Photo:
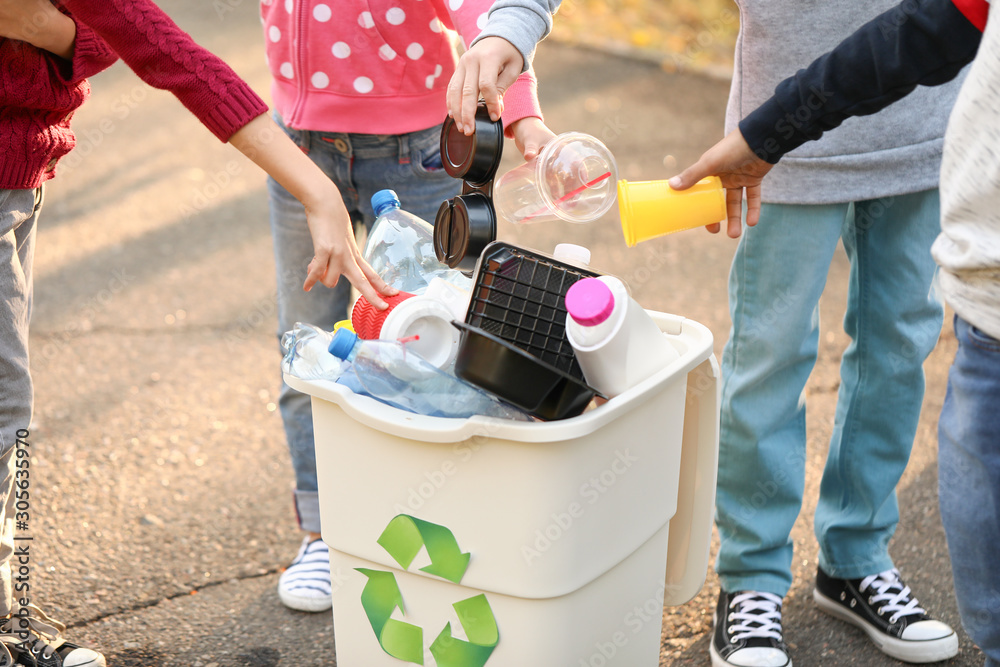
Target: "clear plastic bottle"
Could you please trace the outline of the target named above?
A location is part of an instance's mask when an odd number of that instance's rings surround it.
[[[329,347],[331,354],[350,363],[362,387],[367,394],[393,406],[420,414],[443,417],[462,418],[478,415],[525,421],[531,421],[530,417],[518,409],[446,372],[442,371],[412,351],[403,342],[392,340],[363,340],[344,328],[336,332]]]
[[[471,290],[471,279],[440,262],[436,257],[433,240],[433,226],[426,221],[400,208],[400,201],[393,190],[380,190],[372,198],[372,205],[376,219],[363,251],[364,258],[387,283],[403,291],[421,295],[434,277],[440,277],[467,290]]]
[[[282,335],[281,344],[285,353],[282,362],[282,371],[304,380],[319,379],[336,380],[343,372],[348,364],[331,354],[328,349],[334,335],[313,325],[297,322],[291,330]]]
[[[285,354],[282,361],[283,372],[305,380],[326,380],[338,382],[358,394],[367,395],[350,364],[330,353],[329,346],[335,334],[310,324],[296,323],[292,330],[282,335],[281,344]]]
[[[623,281],[611,276],[602,276],[598,278],[584,278],[573,284],[567,292],[565,302],[567,310],[566,333],[588,384],[610,398],[616,396],[649,377],[679,357],[679,353],[670,343],[653,320],[630,296]]]

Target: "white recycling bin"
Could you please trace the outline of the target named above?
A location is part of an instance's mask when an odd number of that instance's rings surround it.
[[[714,507],[718,449],[719,373],[709,329],[677,315],[650,313],[680,354],[675,361],[617,397],[574,418],[548,422],[513,422],[487,418],[449,419],[417,415],[393,408],[330,381],[306,381],[286,375],[288,385],[312,396],[323,539],[330,546],[337,667],[398,667],[409,664],[449,667],[655,667],[659,662],[663,605],[680,605],[693,597],[705,582]]]

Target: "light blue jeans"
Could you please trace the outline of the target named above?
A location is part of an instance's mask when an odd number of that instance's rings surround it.
[[[1000,667],[1000,568],[997,563],[1000,550],[1000,342],[956,316],[953,324],[959,348],[949,374],[948,389],[939,422],[939,495],[942,518],[946,533],[954,578],[955,590],[963,625],[971,638],[986,654],[986,667]]]
[[[462,183],[444,173],[440,155],[440,126],[404,135],[369,135],[303,131],[287,128],[276,118],[289,136],[336,184],[356,225],[363,224],[370,230],[375,218],[369,201],[375,192],[387,188],[396,191],[404,209],[432,223],[442,202],[460,193]],[[351,284],[343,277],[332,290],[317,284],[308,294],[302,290],[307,266],[314,253],[303,206],[270,178],[268,184],[278,292],[278,338],[300,320],[331,331],[335,323],[347,317]],[[317,478],[310,397],[293,390],[283,383],[279,403],[296,479],[295,501],[300,527],[305,531],[320,532]]]
[[[0,618],[12,611],[13,595],[10,562],[14,548],[15,511],[13,494],[15,449],[19,430],[22,435],[28,431],[32,415],[33,387],[29,371],[28,338],[33,293],[32,272],[36,223],[42,204],[42,188],[34,189],[0,190],[0,349],[0,478]]]
[[[939,230],[939,202],[937,189],[889,198],[836,205],[764,205],[758,226],[745,228],[731,268],[729,289],[732,329],[722,357],[723,388],[716,520],[721,540],[716,566],[724,590],[758,590],[784,596],[790,587],[793,544],[789,535],[802,505],[806,458],[805,385],[816,361],[819,337],[819,301],[838,240],[842,239],[850,264],[847,307],[843,325],[852,342],[841,357],[839,396],[814,524],[823,571],[837,578],[863,577],[893,567],[887,548],[899,518],[895,488],[907,464],[919,417],[924,388],[923,362],[939,338],[944,310],[934,288],[936,271],[929,249]]]

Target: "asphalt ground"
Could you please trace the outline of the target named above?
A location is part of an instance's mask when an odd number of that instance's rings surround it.
[[[316,666],[335,664],[332,615],[295,613],[281,606],[275,591],[279,573],[294,554],[300,539],[291,502],[292,474],[276,404],[280,379],[275,310],[275,291],[264,176],[231,148],[220,144],[168,94],[151,89],[120,64],[93,79],[94,97],[74,118],[79,144],[48,188],[38,235],[31,345],[37,404],[30,437],[32,452],[32,588],[37,602],[71,627],[68,633],[101,647],[112,665],[154,667]],[[543,108],[553,131],[582,131],[603,139],[619,160],[620,176],[635,181],[668,177],[721,137],[728,82],[695,72],[668,73],[649,61],[546,41],[535,59]],[[547,252],[558,242],[573,241],[592,248],[594,268],[624,277],[644,307],[688,316],[712,329],[718,355],[729,331],[725,281],[735,242],[697,229],[626,248],[614,214],[592,224],[501,225],[499,238]],[[821,306],[823,323],[819,360],[808,386],[808,468],[805,504],[795,528],[795,583],[785,605],[785,632],[797,665],[896,665],[874,649],[860,631],[819,614],[810,598],[817,551],[811,524],[839,384],[838,363],[848,341],[841,329],[848,269],[842,251],[833,262]],[[899,489],[902,518],[890,551],[923,605],[957,628],[959,623],[936,497],[936,425],[955,344],[948,325],[927,364],[927,394],[912,457]],[[266,98],[269,86],[255,2],[165,0],[160,4],[201,42],[221,55]],[[705,587],[691,603],[664,611],[661,665],[706,665],[717,578],[709,571]],[[979,653],[961,631],[961,652],[949,665],[981,665]],[[517,164],[510,145],[501,170]]]

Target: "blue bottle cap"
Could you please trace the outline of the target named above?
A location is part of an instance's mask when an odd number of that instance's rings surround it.
[[[398,208],[402,205],[397,195],[392,189],[386,189],[376,192],[372,197],[371,202],[374,213],[377,217],[383,213],[387,208],[392,207]]]
[[[341,328],[336,331],[331,342],[328,347],[328,351],[333,355],[340,359],[346,359],[354,347],[358,340],[358,335],[345,328]]]

